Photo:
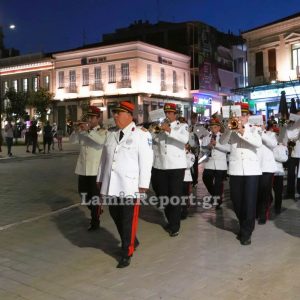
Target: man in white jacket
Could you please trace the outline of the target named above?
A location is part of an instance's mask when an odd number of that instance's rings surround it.
[[[130,264],[131,258],[135,249],[139,244],[136,238],[139,211],[140,203],[139,205],[140,194],[144,194],[149,187],[153,160],[152,137],[148,131],[137,127],[133,121],[133,113],[135,106],[130,102],[126,101],[122,101],[113,109],[114,119],[117,130],[108,133],[104,147],[98,173],[97,180],[99,184],[102,195],[112,199],[115,201],[109,208],[110,214],[114,221],[121,238],[122,248],[122,255],[117,267],[122,268],[126,267]]]
[[[156,192],[159,197],[167,197],[169,202],[165,207],[165,213],[168,223],[165,228],[171,237],[175,237],[179,234],[181,214],[181,207],[184,173],[187,166],[185,147],[189,139],[189,135],[188,124],[181,123],[176,120],[176,104],[172,103],[165,103],[164,108],[166,116],[169,120],[169,124],[163,124],[161,128],[161,132],[153,135],[154,151],[154,160],[152,174],[152,183],[156,188]]]
[[[240,229],[237,237],[240,241],[241,245],[247,245],[251,244],[251,236],[255,226],[256,204],[258,183],[259,175],[262,174],[257,151],[262,146],[262,139],[258,132],[256,127],[248,124],[249,112],[249,107],[248,103],[240,103],[241,106],[242,116],[238,118],[238,128],[234,130],[228,129],[226,130],[219,140],[220,144],[230,143],[229,169],[228,173],[230,176],[230,195],[233,202],[234,210],[239,221]]]
[[[220,209],[222,202],[223,186],[223,182],[226,177],[227,173],[227,154],[230,150],[230,145],[228,144],[221,145],[219,142],[221,135],[221,124],[219,118],[211,118],[209,124],[211,131],[209,135],[203,138],[202,147],[207,147],[210,151],[210,155],[208,161],[204,165],[204,169],[202,178],[205,185],[208,191],[212,197],[217,197],[217,203],[216,209]]]
[[[96,183],[96,179],[103,146],[106,136],[106,131],[100,128],[99,124],[101,116],[101,112],[99,108],[95,106],[90,106],[87,113],[87,122],[80,123],[72,133],[69,138],[71,143],[76,143],[80,144],[80,152],[77,161],[75,172],[78,176],[78,191],[81,195],[82,199],[87,203],[91,213],[91,219],[88,231],[93,231],[99,228],[101,208],[99,204],[92,203],[91,201],[94,196],[99,197],[100,192]]]

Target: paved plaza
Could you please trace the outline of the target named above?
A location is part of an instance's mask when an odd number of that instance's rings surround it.
[[[39,300],[68,299],[72,300],[99,299],[134,299],[138,300],[179,299],[201,300],[220,299],[236,300],[245,299],[272,299],[298,300],[300,293],[300,201],[283,200],[284,211],[277,218],[271,213],[271,220],[265,225],[256,225],[251,246],[241,246],[235,236],[238,227],[229,198],[227,181],[225,192],[225,204],[223,209],[216,211],[212,208],[195,207],[191,209],[189,218],[183,221],[179,237],[170,238],[163,228],[164,220],[162,211],[155,207],[141,206],[138,233],[140,245],[135,253],[130,266],[124,269],[116,269],[120,248],[120,241],[114,224],[106,207],[101,220],[101,230],[90,233],[86,231],[89,223],[87,208],[79,205],[79,197],[77,193],[77,180],[74,171],[78,147],[69,144],[65,140],[63,147],[65,151],[34,155],[26,153],[24,146],[13,147],[14,158],[6,158],[4,146],[0,163],[0,300],[18,299]],[[194,192],[199,199],[208,194],[199,179],[198,188]]]

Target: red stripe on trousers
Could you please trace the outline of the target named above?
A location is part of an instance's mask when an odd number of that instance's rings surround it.
[[[139,210],[140,206],[139,199],[137,199],[136,203],[134,206],[134,210],[132,222],[131,236],[131,240],[130,245],[128,251],[128,256],[132,256],[132,255],[134,251],[134,246],[137,229],[138,221]]]

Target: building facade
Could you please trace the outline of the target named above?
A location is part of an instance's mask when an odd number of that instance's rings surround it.
[[[245,77],[246,59],[246,52],[244,48],[239,46],[244,44],[242,38],[231,33],[223,33],[211,26],[202,22],[196,21],[183,22],[179,23],[165,22],[160,22],[153,24],[139,20],[127,27],[118,29],[115,32],[103,35],[103,42],[114,42],[138,40],[146,42],[190,56],[191,91],[194,102],[193,110],[208,116],[213,112],[220,109],[224,101],[229,99],[233,100],[236,98],[240,99],[240,96],[235,96],[230,90],[241,86],[240,84],[236,85],[235,77]],[[244,83],[246,78],[242,78],[238,83]],[[235,68],[238,63],[243,69]],[[242,58],[242,64],[239,63]]]
[[[25,92],[36,91],[42,88],[50,92],[54,92],[53,72],[54,64],[50,54],[36,53],[37,54],[32,54],[12,57],[0,59],[0,94],[3,102],[3,106],[9,105],[9,99],[5,99],[5,94],[10,88],[14,88],[16,92]],[[27,111],[30,118],[36,118],[35,109],[28,106]]]
[[[300,13],[273,22],[245,32],[242,35],[246,42],[248,50],[249,86],[245,89],[241,89],[239,92],[249,99],[253,110],[267,116],[278,114],[278,110],[281,92],[284,90],[286,94],[287,102],[290,102],[291,98],[299,99],[300,91],[300,85],[299,81],[300,77]]]
[[[75,121],[80,119],[87,105],[97,105],[103,112],[103,120],[106,124],[112,117],[111,108],[120,101],[127,100],[136,104],[135,116],[138,123],[148,121],[149,111],[163,107],[165,102],[175,102],[184,116],[188,117],[191,112],[190,83],[190,58],[185,55],[168,50],[142,42],[128,42],[119,44],[104,45],[98,44],[53,54],[55,69],[55,87],[56,113],[54,117],[60,127],[64,127],[67,120]]]

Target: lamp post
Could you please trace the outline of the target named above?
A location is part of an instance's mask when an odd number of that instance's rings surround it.
[[[2,78],[2,65],[0,62],[0,151],[3,142],[2,129],[2,115],[3,101]],[[0,49],[1,52],[0,53],[4,50],[5,50],[3,40],[3,36],[4,38],[2,31],[3,27],[0,25],[1,32],[0,33],[1,34],[0,37],[2,40],[1,42],[0,40],[0,44],[2,48],[3,49]],[[16,28],[17,27],[13,24],[11,24],[8,26],[9,30],[15,30]],[[2,56],[2,54],[0,57],[1,60]]]

